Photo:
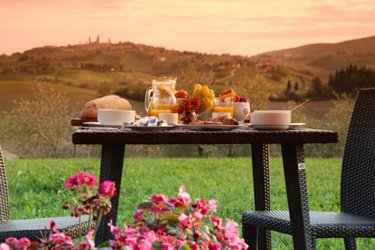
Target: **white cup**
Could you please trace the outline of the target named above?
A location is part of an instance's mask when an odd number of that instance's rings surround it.
[[[167,122],[167,124],[178,124],[178,113],[159,113],[159,120],[163,120]]]
[[[244,121],[249,113],[250,113],[250,104],[247,102],[235,102],[234,104],[233,102],[234,114],[234,118],[238,121]]]
[[[264,127],[265,128],[283,129],[287,129],[289,126],[291,122],[291,111],[289,110],[257,110],[259,111],[254,111],[251,115],[251,123],[253,126],[257,126],[260,128]]]
[[[228,118],[231,118],[231,113],[227,112],[213,112],[212,114],[212,118],[216,118],[219,117],[224,116]]]
[[[98,109],[98,121],[100,124],[107,125],[123,125],[124,122],[134,122],[135,120],[135,111],[133,110],[129,110],[109,109]]]

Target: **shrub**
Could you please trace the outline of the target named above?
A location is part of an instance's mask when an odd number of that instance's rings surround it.
[[[31,100],[22,100],[15,103],[15,107],[9,112],[5,114],[6,120],[8,121],[4,130],[4,136],[15,145],[18,154],[24,157],[51,157],[72,156],[74,151],[73,145],[71,142],[71,129],[69,125],[70,118],[73,117],[73,108],[69,104],[68,99],[63,93],[45,87],[41,84],[38,84],[36,90],[35,98]]]

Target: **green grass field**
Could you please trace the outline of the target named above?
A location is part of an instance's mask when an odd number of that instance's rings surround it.
[[[119,223],[131,217],[137,203],[146,199],[151,193],[165,193],[171,196],[177,195],[178,187],[184,184],[193,198],[203,197],[208,199],[213,197],[219,201],[218,216],[235,219],[240,225],[241,215],[244,210],[254,209],[253,198],[251,158],[129,158],[125,160],[119,212]],[[58,159],[56,160],[16,160],[7,162],[7,167],[10,190],[12,219],[69,215],[69,213],[60,208],[69,199],[69,194],[64,188],[64,180],[78,171],[90,171],[98,176],[99,170],[99,159]],[[340,159],[306,159],[310,204],[310,209],[322,211],[339,211]],[[287,205],[281,159],[272,158],[271,163],[271,175],[272,209],[287,209]],[[273,249],[291,249],[291,236],[273,233]],[[327,239],[318,241],[318,249],[344,249],[342,239]],[[372,249],[375,245],[375,240],[359,239],[359,249]]]

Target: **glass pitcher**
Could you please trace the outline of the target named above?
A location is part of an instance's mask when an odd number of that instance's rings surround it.
[[[145,94],[145,109],[149,116],[154,116],[159,117],[159,113],[177,113],[178,109],[177,101],[175,97],[175,88],[176,80],[152,80],[152,86],[148,88]]]

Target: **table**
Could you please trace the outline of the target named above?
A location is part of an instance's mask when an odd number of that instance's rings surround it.
[[[125,148],[125,144],[251,144],[255,206],[255,210],[270,210],[269,156],[268,150],[269,144],[281,144],[288,203],[293,235],[294,249],[311,249],[311,236],[306,182],[303,144],[311,143],[335,143],[339,140],[337,132],[326,130],[311,129],[307,128],[286,130],[258,130],[250,128],[241,128],[228,131],[204,131],[174,130],[154,132],[140,132],[128,130],[101,128],[79,128],[73,132],[72,138],[73,144],[95,144],[102,145],[101,154],[100,181],[111,180],[115,182],[116,187],[120,188]],[[106,241],[110,238],[110,233],[107,225],[110,219],[116,224],[120,192],[112,199],[112,211],[101,221],[96,238],[96,244]],[[271,249],[271,241],[270,232],[264,230],[259,232],[260,240],[259,245],[260,249]]]

